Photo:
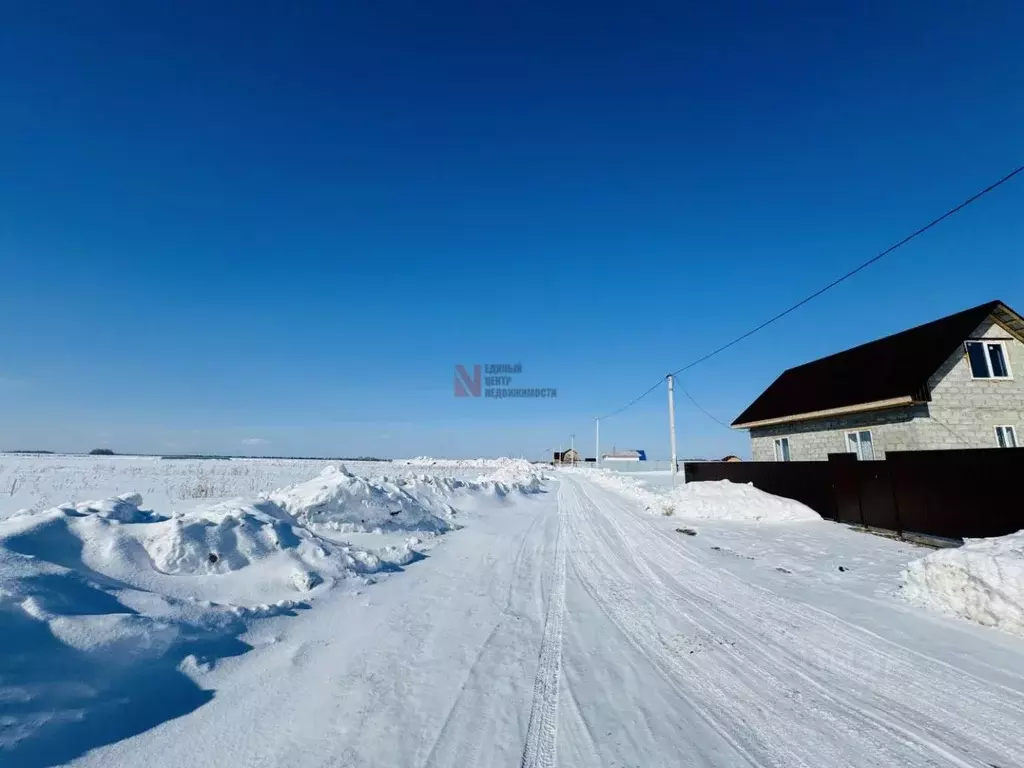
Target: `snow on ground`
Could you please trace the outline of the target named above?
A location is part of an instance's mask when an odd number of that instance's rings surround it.
[[[520,467],[500,467],[477,482],[410,474],[388,478],[362,478],[343,466],[327,467],[313,479],[271,492],[217,501],[190,499],[164,508],[147,506],[141,493],[128,491],[95,501],[66,502],[46,509],[34,497],[24,510],[0,521],[0,756],[14,756],[16,765],[49,765],[75,755],[84,746],[112,742],[195,708],[210,697],[191,678],[221,660],[250,649],[239,637],[253,629],[253,621],[280,615],[294,616],[340,584],[366,586],[423,557],[435,537],[456,528],[457,505],[506,504],[508,494],[540,491],[540,477]],[[183,464],[109,458],[70,463],[91,468],[86,482],[155,484],[170,477],[188,483]],[[234,462],[191,462],[198,476],[218,478],[217,490],[236,490],[267,474],[221,472]],[[60,470],[57,459],[35,460],[45,477],[67,479],[75,473]],[[363,534],[358,546],[345,540],[345,531],[386,532],[388,537]],[[126,702],[147,701],[145,709],[125,711]],[[289,475],[296,466],[276,462],[271,468],[286,467]],[[124,469],[150,469],[155,477]]]
[[[333,462],[312,460],[270,459],[162,459],[158,457],[116,456],[108,457],[51,455],[0,454],[0,519],[23,509],[39,511],[73,500],[109,498],[127,492],[139,492],[148,503],[168,512],[193,505],[198,500],[217,500],[252,496],[309,479]],[[373,474],[391,466],[385,463],[349,463],[350,470],[366,475]]]
[[[167,512],[189,508],[199,501],[214,501],[254,496],[309,480],[336,462],[324,460],[286,459],[164,459],[157,457],[121,456],[103,457],[91,456],[0,454],[0,520],[20,510],[38,511],[76,500],[110,498],[129,491],[141,494],[147,503]],[[449,461],[430,459],[387,462],[345,462],[347,469],[358,476],[396,480],[416,474],[465,480],[498,481],[509,487],[531,483],[540,476],[540,468],[520,459],[456,460]]]
[[[294,488],[167,509],[132,495],[70,505],[0,521],[0,765],[24,768],[70,763],[78,768],[198,768],[226,762],[237,768],[288,766],[645,765],[738,765],[895,767],[1015,765],[1024,751],[1024,644],[1015,636],[942,615],[900,599],[901,572],[928,550],[818,520],[790,520],[763,526],[760,515],[735,514],[735,504],[772,505],[738,486],[703,495],[690,505],[722,506],[700,518],[644,507],[633,486],[592,471],[559,471],[536,493],[520,493],[541,482],[531,468],[508,466],[383,466],[383,474],[317,467]],[[394,510],[406,527],[375,534],[373,522]],[[386,545],[422,560],[400,574],[402,559],[379,556]],[[433,519],[461,528],[445,536],[421,527]],[[646,487],[657,506],[668,490]],[[321,584],[291,577],[297,572],[321,577]]]
[[[1024,636],[1024,530],[1011,535],[982,539],[967,539],[962,547],[937,551],[909,564],[903,575],[904,582],[903,595],[912,602],[939,611]]]
[[[442,538],[426,559],[400,576],[323,595],[309,612],[257,621],[242,638],[254,650],[208,668],[187,666],[188,679],[215,695],[202,707],[124,740],[79,755],[76,768],[200,768],[223,760],[238,768],[287,764],[295,768],[329,765],[391,766],[546,765],[840,766],[909,768],[1017,765],[1024,748],[1024,645],[1011,635],[942,616],[897,599],[902,568],[927,550],[819,521],[766,525],[739,520],[684,521],[643,510],[632,498],[597,485],[590,473],[557,473],[546,494],[469,495],[489,503],[458,515],[464,528]]]
[[[499,469],[511,466],[521,466],[528,463],[523,459],[507,458],[507,457],[492,459],[481,458],[469,459],[450,459],[422,456],[395,461],[395,463],[409,466],[426,467],[444,467],[462,469]]]
[[[604,487],[635,498],[641,505],[653,512],[693,520],[726,520],[764,522],[820,521],[822,517],[807,506],[794,500],[766,493],[749,484],[734,483],[726,480],[682,484],[681,480],[674,488],[663,482],[649,483],[638,473],[625,474],[607,470],[587,469],[566,471],[583,472],[594,482]]]

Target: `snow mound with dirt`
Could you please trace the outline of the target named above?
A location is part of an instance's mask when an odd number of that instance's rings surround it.
[[[903,572],[902,596],[914,603],[936,611],[963,618],[1024,637],[1024,530],[1007,536],[981,539],[966,539],[963,547],[939,550],[911,563]]]
[[[494,466],[492,471],[470,480],[449,476],[416,474],[394,477],[385,476],[366,478],[352,474],[343,466],[331,466],[309,481],[270,493],[268,500],[279,506],[305,525],[319,525],[338,531],[392,532],[397,531],[444,533],[457,526],[454,522],[458,512],[449,502],[465,494],[487,494],[503,497],[515,492],[527,494],[541,492],[545,475],[526,461],[508,460]]]
[[[271,493],[268,499],[304,523],[323,525],[338,531],[359,531],[378,532],[411,531],[443,533],[452,529],[453,508],[444,499],[441,492],[413,494],[409,489],[416,484],[412,482],[399,483],[385,477],[370,479],[351,474],[344,466],[329,466],[311,480]]]

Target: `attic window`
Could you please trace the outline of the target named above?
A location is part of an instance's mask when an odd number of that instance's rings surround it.
[[[974,341],[965,342],[973,379],[1009,379],[1010,375],[1005,348],[1002,342]]]

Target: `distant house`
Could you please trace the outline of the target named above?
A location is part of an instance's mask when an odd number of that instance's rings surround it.
[[[645,450],[635,449],[637,450],[615,451],[602,455],[602,462],[609,461],[615,462],[617,461],[628,462],[647,461]]]
[[[573,449],[570,449],[565,451],[554,452],[553,459],[553,464],[576,464],[582,461],[579,452]]]
[[[995,301],[784,371],[733,423],[734,428],[749,430],[754,461],[826,460],[830,453],[852,452],[863,460],[884,458],[887,451],[1008,447],[1020,446],[1018,431],[1024,421],[1024,319],[1001,301]]]

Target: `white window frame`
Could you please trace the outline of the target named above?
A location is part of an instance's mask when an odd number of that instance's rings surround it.
[[[775,462],[787,462],[791,461],[791,449],[788,437],[782,437],[778,438],[775,438],[773,444],[774,444]]]
[[[980,339],[969,339],[964,342],[964,348],[972,380],[993,380],[1000,381],[1013,379],[1013,373],[1010,364],[1009,354],[1004,340]],[[984,351],[984,357],[989,374],[988,378],[975,376],[968,348],[968,344],[982,344]],[[990,345],[998,345],[1001,349],[1003,362],[1007,372],[1007,376],[997,376],[993,375],[991,360],[987,346]]]
[[[994,429],[996,437],[996,447],[1013,448],[1021,447],[1019,442],[1018,442],[1016,430],[1014,425],[996,425]],[[999,443],[999,431],[1003,429],[1004,445],[1000,446]],[[1008,443],[1007,436],[1012,436],[1012,445],[1005,444]]]
[[[871,429],[848,430],[844,435],[847,452],[854,453],[859,461],[871,460],[875,460],[875,445],[873,435]],[[866,432],[869,436],[869,440],[872,448],[872,455],[871,459],[864,459],[861,444],[861,439],[860,435]],[[850,442],[849,438],[852,435],[856,436],[857,451],[853,451],[849,449]]]

